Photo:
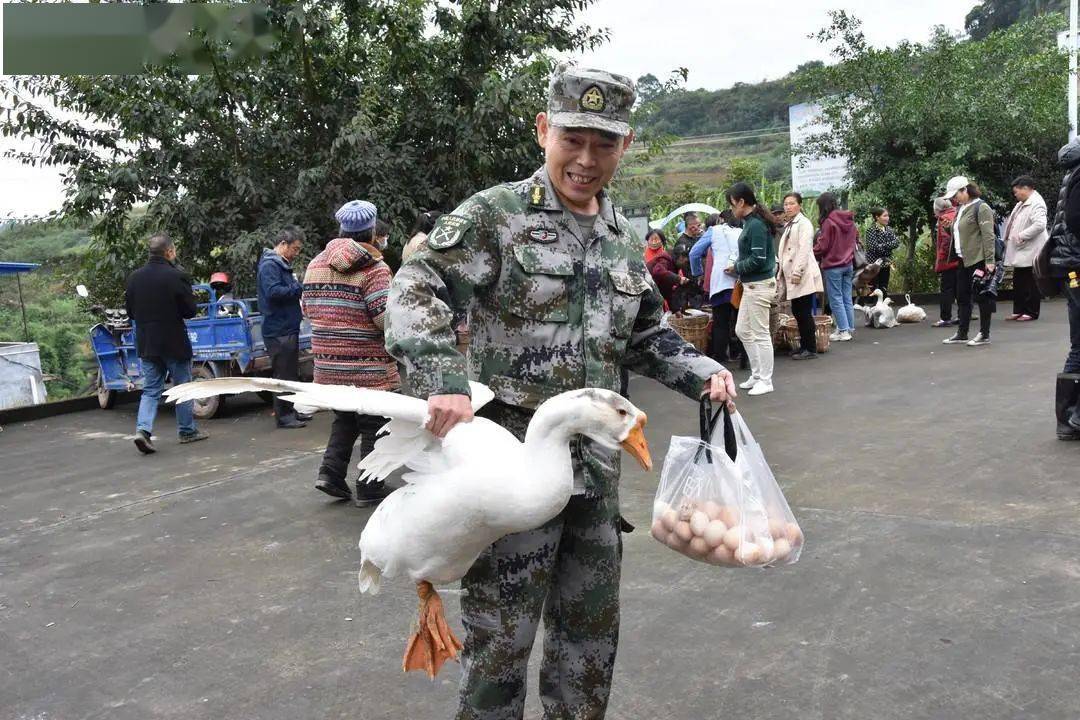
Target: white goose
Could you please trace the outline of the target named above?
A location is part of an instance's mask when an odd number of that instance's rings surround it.
[[[926,320],[926,312],[920,307],[914,304],[911,299],[910,294],[904,294],[907,304],[897,310],[896,317],[899,322],[904,323],[918,323]]]
[[[643,432],[647,416],[619,394],[601,389],[574,390],[549,399],[535,411],[523,444],[504,428],[482,417],[454,427],[441,442],[422,428],[427,420],[427,402],[395,393],[258,378],[224,378],[184,384],[166,391],[168,399],[179,402],[222,394],[263,390],[292,393],[283,398],[304,405],[391,417],[373,451],[360,464],[365,477],[382,477],[404,464],[412,471],[403,476],[408,484],[387,496],[370,518],[361,535],[360,591],[377,594],[382,578],[405,574],[416,583],[420,600],[419,629],[409,638],[403,662],[403,670],[424,669],[432,679],[446,660],[455,658],[462,645],[446,624],[442,601],[432,585],[453,583],[463,577],[482,552],[504,535],[536,528],[557,515],[570,499],[573,487],[573,470],[569,444],[574,435],[584,435],[610,450],[622,446],[647,470],[653,466]],[[473,407],[480,407],[493,397],[486,386],[472,383]]]
[[[895,312],[892,308],[893,302],[890,298],[885,298],[882,290],[878,288],[870,295],[878,298],[878,301],[869,312],[868,325],[880,329],[891,328],[896,326]]]

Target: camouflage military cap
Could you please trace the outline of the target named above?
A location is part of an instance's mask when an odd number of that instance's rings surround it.
[[[548,103],[548,120],[551,125],[561,127],[590,128],[625,136],[630,133],[629,118],[636,96],[635,83],[627,77],[596,69],[583,68],[568,64],[560,64],[553,73],[549,82]]]

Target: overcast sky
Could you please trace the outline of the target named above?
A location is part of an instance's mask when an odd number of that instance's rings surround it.
[[[959,31],[974,1],[908,0],[902,2],[822,0],[724,0],[599,0],[581,16],[585,23],[610,28],[611,42],[580,60],[590,65],[625,74],[635,79],[649,72],[664,80],[677,67],[689,68],[688,88],[722,89],[738,82],[753,83],[782,76],[809,60],[829,60],[827,50],[806,36],[828,25],[828,10],[845,8],[864,20],[867,37],[876,45],[892,45],[902,40],[926,41],[931,27],[938,24]],[[36,170],[0,158],[0,218],[42,214],[58,208],[62,199],[58,172],[46,169]]]

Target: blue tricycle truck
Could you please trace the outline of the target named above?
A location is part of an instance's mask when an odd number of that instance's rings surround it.
[[[193,350],[192,373],[193,381],[234,376],[270,376],[270,361],[261,335],[262,315],[258,312],[256,299],[233,299],[227,296],[219,298],[215,289],[209,285],[193,285],[197,297],[204,292],[208,301],[199,303],[196,317],[185,322]],[[134,323],[123,309],[106,309],[95,305],[94,310],[102,320],[90,329],[91,346],[97,358],[98,370],[96,385],[99,404],[102,409],[112,409],[118,392],[140,390],[143,384],[143,371],[136,351]],[[311,326],[304,320],[299,340],[302,376],[311,377]],[[194,412],[199,419],[213,418],[220,412],[226,400],[225,395],[195,401]],[[89,296],[84,286],[78,286],[79,296]],[[271,393],[259,393],[265,401],[272,401]]]

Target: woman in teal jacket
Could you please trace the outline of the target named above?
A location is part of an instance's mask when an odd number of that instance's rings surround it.
[[[773,239],[777,223],[771,213],[759,204],[752,188],[747,183],[737,183],[727,191],[726,198],[735,216],[743,222],[743,229],[738,241],[738,260],[725,271],[738,277],[744,288],[735,332],[743,343],[751,369],[751,377],[739,386],[749,390],[749,395],[760,395],[773,392],[773,349],[771,338],[769,316],[776,294],[776,259]]]

